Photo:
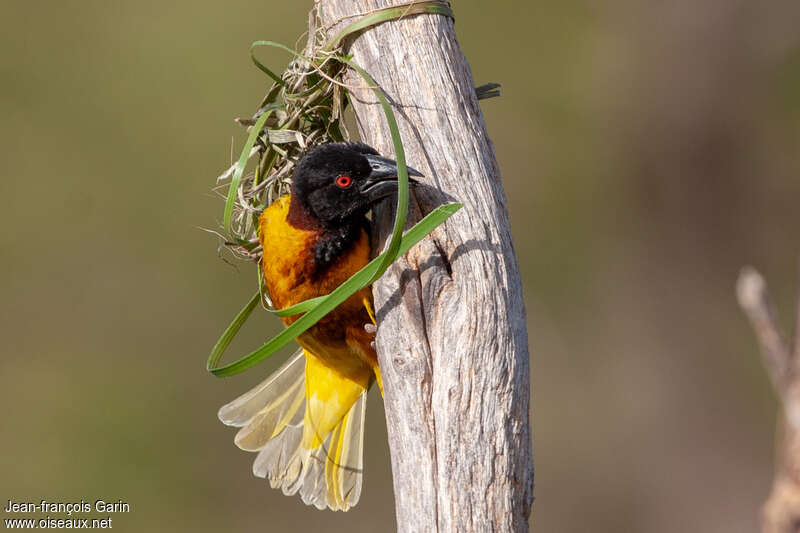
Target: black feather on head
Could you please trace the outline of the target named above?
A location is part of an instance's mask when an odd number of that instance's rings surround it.
[[[329,229],[357,224],[374,204],[397,190],[397,166],[395,161],[380,156],[375,149],[361,142],[326,143],[313,149],[301,158],[295,169],[292,186],[292,200],[288,221],[297,225],[317,225]],[[409,175],[422,176],[419,172],[409,168]]]

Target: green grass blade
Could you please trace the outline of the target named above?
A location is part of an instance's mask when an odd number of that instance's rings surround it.
[[[210,372],[215,367],[232,340],[241,328],[259,302],[260,294],[258,291],[237,315],[233,321],[223,333],[213,348],[208,358],[206,367]]]
[[[251,51],[258,46],[266,46],[275,47],[283,50],[289,53],[310,63],[313,61],[287,46],[280,43],[274,41],[264,40],[259,40],[261,41],[256,41],[251,44]]]
[[[350,35],[374,25],[391,20],[422,13],[439,14],[454,18],[454,14],[447,3],[440,1],[427,1],[404,6],[383,8],[361,18],[345,28],[330,41],[323,49],[327,51],[330,51],[337,47],[346,36]]]
[[[389,252],[384,252],[369,263],[328,295],[303,302],[276,312],[280,316],[298,314],[298,308],[310,307],[308,311],[290,326],[258,349],[238,360],[222,367],[215,367],[222,353],[260,298],[260,293],[256,294],[226,330],[208,360],[207,370],[216,376],[223,377],[234,375],[246,370],[270,356],[311,327],[319,320],[363,287],[369,285],[381,266],[385,256]],[[397,251],[398,255],[406,252],[434,229],[462,207],[461,203],[452,203],[438,207],[419,222],[402,237],[402,242]]]
[[[395,116],[383,91],[369,74],[360,67],[347,58],[341,57],[339,59],[355,70],[367,83],[379,100],[387,120],[394,146],[398,172],[398,183],[397,204],[395,216],[395,221],[391,237],[379,271],[370,283],[380,277],[389,265],[396,259],[401,237],[406,220],[408,208],[408,175],[403,146]]]
[[[362,276],[354,275],[324,298],[322,302],[311,309],[290,326],[269,341],[260,348],[233,363],[217,368],[207,368],[211,373],[219,377],[231,376],[244,371],[270,356],[300,335],[358,290],[363,282],[371,277],[374,273],[374,265],[370,271],[361,270]]]
[[[271,70],[260,62],[255,55],[255,48],[262,46],[269,46],[275,44],[270,41],[256,41],[251,44],[250,51],[251,60],[256,66],[258,68],[279,84],[285,86],[285,81]]]
[[[268,309],[269,312],[279,317],[290,316],[306,312],[318,304],[324,301],[327,296],[321,296],[306,300],[286,308],[280,309]]]
[[[248,160],[248,156],[261,130],[269,117],[276,108],[281,106],[275,105],[270,105],[258,119],[252,128],[238,160],[230,184],[226,200],[223,219],[223,225],[225,230],[229,235],[231,232],[231,227],[233,208],[237,195],[237,191]]]

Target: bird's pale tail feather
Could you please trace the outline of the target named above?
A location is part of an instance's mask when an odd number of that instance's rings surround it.
[[[258,452],[253,468],[254,475],[267,478],[273,488],[279,488],[288,496],[299,492],[303,502],[321,509],[347,510],[357,503],[361,493],[363,466],[363,434],[366,403],[366,390],[361,394],[347,413],[319,445],[310,449],[303,445],[304,423],[306,418],[305,359],[301,350],[276,372],[256,387],[220,409],[219,418],[225,424],[241,428],[235,438],[236,445],[245,450]]]

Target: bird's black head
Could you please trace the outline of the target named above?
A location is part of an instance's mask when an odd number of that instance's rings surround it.
[[[361,217],[376,203],[397,190],[397,164],[393,160],[380,156],[376,150],[363,143],[354,142],[324,144],[312,149],[300,159],[295,170],[292,185],[292,205],[296,215],[300,210],[324,227],[334,227]],[[408,167],[409,176],[423,176],[417,170]],[[417,183],[410,178],[410,183]]]

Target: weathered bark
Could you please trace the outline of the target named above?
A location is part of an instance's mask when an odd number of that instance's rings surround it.
[[[409,164],[426,174],[412,198],[411,222],[445,201],[463,201],[463,209],[391,267],[373,289],[378,316],[377,349],[384,379],[385,403],[394,482],[398,529],[405,532],[460,531],[527,531],[533,492],[531,434],[529,424],[529,357],[525,315],[520,278],[512,244],[505,199],[495,156],[477,100],[470,69],[457,43],[451,18],[425,13],[385,23],[367,30],[346,45],[356,61],[376,79],[394,104]],[[351,91],[361,138],[387,156],[392,154],[391,137],[380,107],[361,79],[351,72],[345,77]],[[322,0],[316,6],[330,36],[360,13],[393,4],[385,0]],[[391,228],[391,212],[378,214],[381,229]]]
[[[781,404],[780,433],[777,444],[778,462],[771,493],[764,505],[762,512],[762,533],[800,533],[800,298],[798,298],[797,319],[794,347],[785,340],[777,325],[776,315],[767,291],[766,284],[760,274],[751,268],[746,268],[742,272],[737,285],[737,295],[741,306],[753,325],[760,345],[765,366]]]

